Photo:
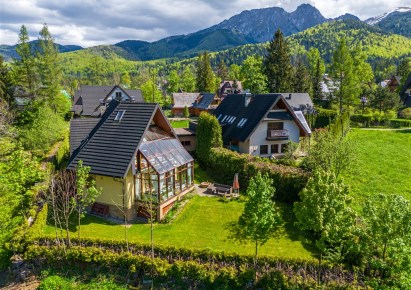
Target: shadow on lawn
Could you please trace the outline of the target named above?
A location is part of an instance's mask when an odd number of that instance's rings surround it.
[[[404,130],[395,130],[396,133],[404,133],[408,134],[411,133],[411,129],[406,129]]]

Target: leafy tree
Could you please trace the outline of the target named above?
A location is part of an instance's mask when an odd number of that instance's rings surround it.
[[[293,86],[292,91],[298,93],[302,93],[309,92],[310,88],[310,79],[309,74],[307,68],[304,63],[300,56],[298,56],[294,70],[295,70],[293,77]]]
[[[94,180],[89,177],[90,167],[88,166],[83,166],[82,160],[80,160],[77,165],[76,170],[76,202],[77,208],[76,208],[78,215],[78,234],[79,240],[81,237],[81,218],[85,216],[86,208],[94,202],[97,196],[101,194],[101,189],[97,189],[95,180]]]
[[[366,259],[367,267],[371,268],[371,272],[374,277],[385,278],[391,278],[390,281],[396,283],[405,276],[410,280],[411,266],[411,209],[410,202],[403,197],[398,195],[389,195],[377,194],[368,198],[363,209],[363,215],[362,219],[365,236],[363,253]]]
[[[230,80],[242,80],[242,78],[240,76],[241,72],[239,71],[241,70],[240,66],[236,64],[233,64],[230,66],[229,75]]]
[[[406,57],[408,58],[404,58],[399,64],[396,70],[396,75],[400,77],[400,84],[399,88],[403,87],[402,86],[405,82],[408,76],[411,72],[411,57]]]
[[[258,246],[266,243],[269,238],[273,236],[278,229],[281,223],[281,219],[278,208],[277,209],[272,199],[275,191],[273,185],[273,181],[267,174],[262,176],[259,171],[257,175],[251,178],[247,190],[248,199],[245,204],[243,212],[239,218],[237,227],[235,229],[235,235],[237,239],[254,242],[255,246],[255,261],[257,261],[258,250]]]
[[[354,84],[353,89],[353,93],[355,97],[359,97],[362,92],[367,90],[371,88],[371,86],[374,82],[374,76],[373,71],[370,64],[366,60],[366,54],[364,53],[361,45],[357,45],[352,52],[353,66],[353,82]]]
[[[343,184],[341,180],[337,180],[335,174],[320,170],[316,170],[309,179],[307,184],[300,194],[301,201],[294,203],[294,210],[300,229],[313,233],[316,241],[316,245],[321,253],[325,253],[330,249],[343,245],[345,241],[349,240],[355,224],[355,215],[353,211],[349,206],[350,200],[348,187]]]
[[[60,85],[61,81],[62,73],[59,61],[59,55],[57,47],[54,42],[54,39],[49,32],[47,24],[44,25],[40,32],[39,43],[39,69],[40,77],[42,85],[40,92],[41,95],[45,100],[47,104],[53,107],[57,104],[55,99],[60,92]]]
[[[157,70],[153,70],[150,72],[151,76],[146,82],[142,84],[141,89],[143,96],[144,100],[147,102],[155,102],[161,104],[159,105],[163,105],[164,99],[161,91],[160,91],[156,82],[156,77],[158,73],[158,71]]]
[[[18,44],[16,50],[20,58],[13,61],[13,70],[14,82],[20,86],[34,99],[37,95],[37,91],[39,87],[39,80],[37,68],[36,59],[32,51],[31,44],[30,46],[28,32],[25,26],[22,24],[20,31]]]
[[[179,89],[180,80],[179,77],[177,70],[172,70],[169,75],[168,78],[168,82],[167,91],[169,94],[177,92]]]
[[[214,72],[213,72],[211,67],[209,54],[206,52],[202,53],[204,54],[199,55],[197,62],[196,81],[196,87],[199,92],[215,92],[216,89],[215,84],[215,77]]]
[[[262,58],[255,56],[248,56],[246,60],[243,63],[241,67],[241,78],[243,81],[243,87],[249,90],[252,94],[261,93],[266,93],[266,77],[262,71]]]
[[[12,103],[13,97],[13,86],[11,77],[10,70],[7,66],[3,61],[3,56],[0,55],[0,99],[4,100],[5,101],[10,105]]]
[[[331,70],[332,74],[335,79],[335,84],[337,89],[337,93],[339,100],[339,106],[340,114],[343,110],[343,104],[349,104],[351,101],[353,96],[352,93],[352,89],[354,85],[353,68],[353,61],[349,50],[345,38],[342,38],[339,43],[338,47],[334,53],[331,66]]]
[[[223,59],[219,62],[217,70],[217,77],[221,80],[227,80],[229,76],[228,69]]]
[[[384,88],[380,86],[377,86],[375,90],[372,94],[370,103],[371,107],[378,109],[380,113],[383,111],[391,110],[395,110],[398,108],[400,101],[398,94],[390,92],[388,88]]]
[[[308,68],[310,76],[311,82],[311,90],[313,98],[314,99],[321,100],[323,96],[322,95],[322,88],[321,84],[325,70],[325,65],[323,60],[318,49],[311,47],[307,54],[308,64]]]
[[[206,112],[202,112],[199,117],[196,132],[197,139],[196,150],[196,154],[199,160],[204,163],[207,163],[210,155],[211,148],[220,147],[222,146],[222,130],[215,116],[211,115]]]
[[[126,72],[122,74],[121,78],[121,82],[126,88],[130,88],[131,86],[131,81],[130,74],[127,72]]]
[[[280,29],[278,29],[275,34],[273,40],[269,44],[267,49],[267,53],[264,59],[263,66],[264,64],[264,72],[266,76],[267,80],[267,87],[268,91],[273,93],[278,92],[290,92],[292,84],[293,69],[291,64],[289,47],[287,42],[284,37]]]
[[[188,65],[186,65],[181,75],[180,80],[180,87],[186,92],[193,92],[195,91],[196,81],[195,76],[193,72],[192,66]]]

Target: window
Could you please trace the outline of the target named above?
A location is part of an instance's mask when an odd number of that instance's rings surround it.
[[[217,119],[218,120],[221,118],[222,114],[220,114]]]
[[[191,144],[191,142],[187,140],[188,141],[181,141],[181,144],[184,146],[190,146]]]
[[[271,122],[269,123],[268,124],[268,130],[283,130],[283,122]]]
[[[279,152],[279,144],[272,144],[271,147],[271,154],[278,154]]]
[[[121,92],[116,92],[115,97],[117,100],[121,100],[122,94]]]
[[[284,143],[286,144],[281,144],[281,153],[285,153],[287,149],[288,145],[289,144]]]
[[[230,121],[230,123],[233,123],[235,121],[236,117],[233,117]]]
[[[224,118],[220,121],[222,122],[226,121],[224,120],[229,116],[224,116]]]
[[[260,145],[260,155],[264,155],[268,154],[268,145]]]
[[[123,116],[124,116],[125,110],[121,110],[123,111],[118,111],[114,119],[114,121],[116,121],[120,122]]]
[[[242,118],[237,125],[237,127],[242,128],[247,121],[247,119],[246,118]]]

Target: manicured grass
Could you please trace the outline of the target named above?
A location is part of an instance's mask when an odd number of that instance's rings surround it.
[[[243,211],[244,204],[242,200],[225,201],[216,197],[203,197],[195,195],[186,205],[182,211],[171,224],[154,224],[154,242],[158,244],[197,249],[209,249],[215,251],[220,251],[253,254],[255,245],[236,242],[228,238],[230,232],[229,223],[236,221]],[[264,255],[293,258],[311,259],[315,254],[313,248],[299,241],[300,233],[294,226],[294,217],[291,206],[280,205],[285,222],[283,234],[271,239],[259,249],[259,254]],[[112,240],[124,240],[124,226],[110,223],[103,219],[91,216],[87,216],[82,222],[81,232],[83,237],[101,238]],[[150,224],[133,224],[128,230],[129,241],[149,243],[150,238]],[[46,226],[46,234],[55,235],[53,226]],[[77,236],[75,225],[72,229],[72,236]]]
[[[363,203],[369,196],[379,193],[390,194],[398,194],[403,196],[411,201],[411,130],[375,130],[353,129],[347,136],[357,141],[357,158],[346,172],[343,173],[344,182],[350,186],[354,199],[354,206],[357,207]]]
[[[171,124],[173,128],[188,128],[189,126],[189,121],[187,120],[180,120],[176,121],[171,121]]]

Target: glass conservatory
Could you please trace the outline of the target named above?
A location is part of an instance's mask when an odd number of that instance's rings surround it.
[[[194,183],[194,160],[181,144],[178,139],[169,135],[158,127],[153,124],[146,133],[141,143],[136,158],[136,164],[137,173],[135,177],[136,195],[136,200],[148,200],[149,196],[156,203],[160,205],[175,197],[191,188]]]

